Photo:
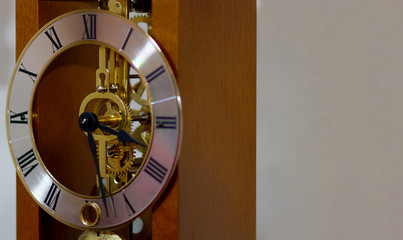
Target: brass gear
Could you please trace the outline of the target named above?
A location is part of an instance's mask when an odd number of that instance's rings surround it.
[[[140,79],[140,81],[132,86],[130,84],[129,95],[130,99],[134,101],[138,104],[142,106],[148,106],[149,104],[149,103],[148,99],[141,98],[145,90],[145,88]]]
[[[129,133],[135,138],[144,144],[148,146],[150,142],[150,126],[148,125],[140,125],[138,126]],[[139,146],[138,145],[137,150],[140,152],[144,154],[146,153],[147,149],[147,147]]]
[[[147,25],[147,33],[151,35],[152,33],[152,18],[150,14],[140,14],[142,15],[138,15],[134,16],[131,20],[135,23],[137,24],[142,23],[146,23]]]
[[[95,102],[94,108],[93,106],[93,111],[98,117],[108,115],[106,114],[111,114],[111,115],[115,114],[120,115],[120,110],[115,108],[118,108],[113,105],[113,101],[108,99],[100,99]],[[132,109],[126,104],[124,104],[124,106],[127,110],[128,116],[127,114],[126,121],[126,125],[123,129],[127,131],[130,129],[132,122],[133,113],[135,113],[136,112]],[[97,133],[102,133],[101,130],[97,129]],[[111,126],[112,128],[115,126]]]
[[[108,162],[107,167],[107,173],[114,176],[118,176],[128,172],[133,164],[133,160],[135,159],[135,149],[131,144],[127,145],[126,145],[122,143],[117,140],[115,140],[111,142],[108,142],[107,151]]]

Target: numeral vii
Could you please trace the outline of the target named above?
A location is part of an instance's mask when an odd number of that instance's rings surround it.
[[[48,37],[52,44],[52,47],[53,53],[58,50],[62,47],[62,45],[58,36],[55,30],[54,26],[53,26],[46,31],[45,32],[46,36]],[[56,51],[55,49],[56,47]]]
[[[82,39],[96,39],[96,14],[86,14],[88,15],[83,14],[82,17],[83,17],[84,29],[85,27]]]
[[[10,116],[10,123],[19,124],[28,124],[28,111],[25,111],[20,113],[16,113],[10,110],[11,115]]]
[[[168,171],[168,169],[166,168],[154,159],[152,158],[150,158],[150,160],[146,167],[144,171],[147,173],[158,182],[161,184],[166,175]]]
[[[33,149],[31,149],[25,153],[21,156],[17,158],[18,165],[19,165],[21,170],[24,175],[24,177],[27,177],[30,172],[39,164],[33,151]]]
[[[44,203],[50,207],[51,209],[55,210],[61,193],[61,189],[59,189],[52,181],[52,184],[48,192],[44,201]]]

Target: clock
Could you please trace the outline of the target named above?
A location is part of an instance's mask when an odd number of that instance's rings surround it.
[[[102,10],[80,10],[65,14],[53,20],[40,29],[26,46],[17,62],[10,85],[7,101],[7,130],[9,146],[19,177],[30,194],[41,207],[54,218],[72,227],[93,231],[114,229],[133,220],[152,206],[166,187],[175,169],[180,150],[182,129],[181,101],[172,70],[157,44],[133,22],[117,14]]]

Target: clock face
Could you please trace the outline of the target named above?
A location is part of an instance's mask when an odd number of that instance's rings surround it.
[[[108,229],[124,224],[138,216],[156,201],[166,186],[175,168],[180,148],[182,123],[180,99],[172,71],[156,43],[132,22],[120,16],[101,10],[77,11],[63,15],[44,26],[33,38],[24,50],[16,65],[9,90],[7,104],[7,130],[10,149],[20,179],[39,205],[52,216],[64,223],[77,228],[96,229]],[[93,114],[99,124],[93,131],[87,132],[80,129],[79,118],[84,112]],[[95,152],[95,164],[89,141],[89,133],[93,140]],[[123,132],[129,135],[130,140],[123,140],[117,135]]]

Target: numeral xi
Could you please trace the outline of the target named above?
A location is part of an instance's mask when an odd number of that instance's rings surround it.
[[[57,49],[58,51],[62,46],[62,45],[58,36],[55,30],[54,26],[53,26],[48,29],[50,30],[45,31],[46,36],[48,37],[52,44],[52,48],[54,54]],[[54,49],[56,48],[56,50]]]

